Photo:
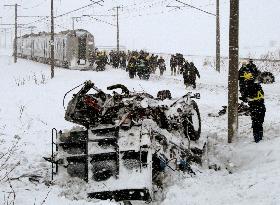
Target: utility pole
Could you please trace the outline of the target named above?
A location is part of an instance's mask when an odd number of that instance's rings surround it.
[[[76,20],[82,18],[80,17],[72,17],[72,29],[74,32],[75,28],[75,21],[78,21]]]
[[[14,44],[14,63],[17,63],[17,25],[18,27],[17,22],[17,12],[18,4],[15,4],[15,29]]]
[[[236,136],[238,131],[238,69],[239,63],[238,65],[239,57],[239,0],[230,0],[230,14],[229,37],[229,64],[228,87],[228,143],[231,143]]]
[[[9,7],[14,6],[15,8],[15,25],[14,23],[15,30],[14,43],[13,48],[14,46],[14,53],[13,51],[14,59],[14,63],[17,63],[17,26],[18,28],[17,21],[17,12],[18,6],[21,6],[17,4],[13,4],[15,5],[4,5],[5,7]]]
[[[28,27],[30,30],[30,34],[33,34],[33,29],[38,28],[35,26],[30,26]]]
[[[21,28],[23,27],[19,27],[19,36],[21,39],[22,35],[22,29]]]
[[[5,42],[4,46],[6,49],[7,45],[7,31],[11,29],[9,28],[1,28],[4,30],[5,34]],[[14,26],[14,24],[0,24],[1,25],[10,26]],[[14,40],[12,35],[12,31],[10,36],[11,40],[11,44]],[[19,26],[23,25],[25,24],[16,24]]]
[[[9,29],[5,28],[3,29],[4,31],[4,48],[8,47],[7,46],[7,30]]]
[[[4,48],[7,48],[7,31],[12,29],[8,28],[0,28],[0,29],[4,30]],[[10,36],[11,38],[11,42],[13,42],[12,31]],[[13,24],[0,24],[1,25],[15,25]]]
[[[14,40],[13,32],[11,30],[10,35],[10,44],[9,48],[13,48],[13,44]]]
[[[221,0],[216,0],[216,69],[219,73],[220,71],[220,18],[219,5],[219,1]]]
[[[74,24],[75,17],[72,17],[72,29],[74,32],[75,28],[75,22]]]
[[[51,45],[51,78],[54,78],[54,17],[53,8],[54,10],[53,0],[51,0],[51,43],[50,41]]]
[[[119,54],[119,11],[120,7],[118,6],[116,7],[117,15],[116,13],[117,23],[117,51]]]
[[[2,39],[0,34],[0,49],[2,46]],[[0,17],[1,22],[0,23],[1,25],[2,23],[2,17]]]

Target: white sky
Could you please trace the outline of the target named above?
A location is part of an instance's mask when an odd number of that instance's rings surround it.
[[[56,31],[60,30],[71,29],[72,25],[71,21],[71,17],[86,14],[102,14],[111,15],[117,12],[110,9],[117,5],[124,6],[120,13],[120,44],[125,46],[129,49],[145,49],[157,52],[183,52],[184,54],[205,55],[215,55],[215,17],[186,7],[171,11],[172,8],[167,8],[166,5],[182,5],[173,0],[104,0],[104,6],[97,6],[85,9],[60,18],[55,21],[60,27],[56,26]],[[280,0],[240,0],[240,56],[257,55],[280,47],[280,42],[279,38],[280,30]],[[4,8],[3,4],[11,4],[16,2],[21,4],[17,15],[50,15],[50,0],[0,0],[1,15],[3,18],[2,23],[14,23],[14,10],[11,8]],[[116,45],[116,27],[87,18],[83,18],[82,21],[76,22],[76,28],[81,28],[91,31],[95,36],[97,45],[112,46]],[[228,33],[229,11],[229,0],[220,0],[221,8],[221,47],[223,56],[228,54]],[[56,15],[81,7],[90,3],[90,0],[54,0],[55,4],[55,15]],[[181,1],[194,5],[210,12],[215,13],[215,4],[216,0],[181,0]],[[37,28],[36,31],[46,31],[50,29],[48,20],[34,24]],[[116,24],[116,17],[97,17],[101,20]],[[34,21],[34,19],[19,18],[19,23],[26,23]],[[29,32],[29,29],[21,32]]]

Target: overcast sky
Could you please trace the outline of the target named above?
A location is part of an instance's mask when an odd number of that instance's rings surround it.
[[[68,29],[72,29],[71,17],[78,17],[85,14],[106,15],[112,15],[116,14],[116,10],[111,9],[118,5],[123,7],[120,11],[120,44],[126,46],[127,49],[145,49],[156,52],[181,52],[185,54],[204,55],[215,55],[215,16],[211,15],[186,7],[179,9],[165,6],[183,6],[174,0],[104,0],[103,6],[96,5],[68,15],[55,19],[56,27],[56,31]],[[279,37],[280,31],[280,0],[240,0],[240,50],[241,56],[256,55],[280,48],[280,43]],[[96,45],[103,46],[116,46],[116,20],[115,16],[96,17],[101,21],[97,21],[86,17],[75,23],[76,28],[82,28],[88,30],[94,34],[96,39]],[[18,15],[50,15],[50,0],[0,0],[1,15],[3,18],[2,23],[14,23],[14,12],[13,8],[4,8],[4,4],[11,4],[16,3],[20,4]],[[229,0],[220,0],[221,18],[221,47],[223,56],[228,54],[228,33],[229,11]],[[89,4],[91,0],[54,0],[55,8],[55,16],[83,6]],[[211,13],[215,13],[215,4],[216,0],[181,0]],[[44,20],[33,24],[28,24],[37,26],[36,32],[50,30],[49,21]],[[19,23],[27,23],[35,21],[37,19],[25,18],[19,18]],[[21,32],[23,33],[30,32],[28,28]]]

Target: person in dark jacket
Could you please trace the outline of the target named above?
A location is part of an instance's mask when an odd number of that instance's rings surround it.
[[[256,143],[258,143],[263,137],[263,125],[266,109],[264,102],[264,93],[262,88],[259,82],[258,81],[258,77],[261,72],[258,70],[256,66],[250,58],[249,63],[243,62],[241,67],[239,71],[239,86],[241,95],[240,99],[245,102],[248,102],[252,124],[253,132],[253,136]]]
[[[137,58],[136,56],[132,56],[129,60],[127,67],[129,73],[129,77],[132,78],[134,78],[136,74],[136,71],[137,67],[136,69]]]
[[[119,52],[115,52],[114,54],[113,52],[112,59],[112,66],[115,68],[119,68],[120,62],[120,53]]]
[[[178,69],[177,72],[177,74],[182,74],[183,70],[183,66],[184,67],[186,61],[182,54],[178,53],[176,55]]]
[[[252,120],[253,136],[256,143],[257,143],[262,140],[263,136],[263,125],[266,109],[264,102],[264,92],[260,84],[255,82],[253,82],[249,84],[244,92],[244,95],[247,99],[250,110],[251,120]]]
[[[176,59],[174,55],[171,55],[170,61],[171,75],[176,75],[176,69],[177,63]]]
[[[252,60],[250,60],[248,64],[246,62],[242,62],[242,66],[239,71],[239,88],[241,96],[241,98],[240,99],[245,102],[246,102],[246,97],[248,97],[244,95],[244,93],[248,87],[249,86],[251,86],[257,79],[260,72],[257,68],[255,64],[254,65]]]
[[[97,67],[96,65],[96,71],[104,71],[105,69],[106,64],[108,63],[108,59],[105,52],[98,52],[95,63],[96,63]]]
[[[196,87],[196,77],[197,75],[200,79],[200,75],[197,69],[194,65],[192,61],[191,63],[186,62],[184,65],[184,69],[183,73],[184,83],[187,88],[188,86],[192,85],[195,90]]]
[[[126,54],[124,51],[121,51],[119,55],[120,57],[120,65],[122,68],[126,68],[127,55]]]
[[[160,58],[159,58],[157,63],[160,71],[160,72],[161,77],[166,69],[165,61],[162,57],[161,55]]]
[[[150,72],[149,61],[149,56],[150,58],[149,54],[141,54],[137,60],[136,64],[137,70],[137,74],[141,80],[142,79],[148,80],[150,76],[151,70]]]

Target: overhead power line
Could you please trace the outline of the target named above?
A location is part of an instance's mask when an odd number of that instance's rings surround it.
[[[134,3],[129,5],[123,6],[121,7],[125,8],[134,7],[139,7],[139,5],[144,4],[146,4],[150,2],[150,0],[148,1],[143,1],[139,3]]]
[[[123,10],[122,15],[126,14],[131,15],[129,14],[145,10],[150,10],[154,8],[164,4],[164,3],[169,0],[160,0],[162,1],[148,2],[144,5],[142,6],[138,6],[138,4],[135,4],[136,6],[137,7],[127,8],[127,6],[122,7],[124,11]]]
[[[58,18],[69,14],[83,9],[91,6],[97,4],[101,6],[102,6],[104,5],[100,4],[100,2],[104,2],[104,0],[100,0],[98,1],[93,2],[92,0],[93,3],[87,5],[73,10],[62,14],[55,17],[56,18]]]
[[[88,15],[82,15],[85,16],[98,17],[114,17],[117,15],[113,15],[101,14],[93,14],[95,15],[90,14]]]
[[[92,0],[93,3],[89,4],[84,6],[70,11],[59,15],[53,18],[58,18],[64,16],[78,11],[83,9],[94,5],[97,4],[101,6],[103,6],[103,5],[99,3],[104,2],[104,0],[100,0],[96,1],[93,2]],[[40,22],[49,18],[49,16],[47,16],[45,17],[37,20],[26,24],[27,25],[35,24],[36,23]]]
[[[8,24],[4,23],[6,24],[0,24],[1,25],[6,25],[4,26],[11,25],[16,25],[14,24]],[[26,25],[24,24],[16,24],[19,25]]]
[[[210,12],[206,11],[195,6],[189,4],[181,1],[179,0],[175,0],[175,1],[180,3],[186,6],[187,7],[189,7],[202,12],[213,16],[215,16],[217,15]]]
[[[24,7],[21,9],[27,10],[31,9],[36,8],[42,5],[46,2],[46,0],[43,0],[39,3],[38,3],[35,5],[28,7]]]
[[[49,16],[45,16],[47,17],[44,17],[35,21],[25,24],[25,25],[29,25],[34,24],[38,22],[40,22],[44,20],[46,20],[50,17]]]
[[[168,0],[160,0],[162,1],[157,1],[153,2],[150,4],[144,5],[146,6],[130,9],[124,9],[124,12],[120,13],[123,14],[119,17],[122,19],[129,19],[139,17],[149,16],[154,15],[161,15],[165,13],[170,13],[168,12],[174,11],[174,9],[168,10],[170,11],[165,11],[157,9],[157,11],[155,12],[151,12],[152,10],[153,9],[160,6],[165,4]],[[151,11],[147,13],[142,11],[146,11],[147,10]],[[122,7],[125,8],[127,8],[127,6]],[[133,4],[136,5],[138,4]],[[140,12],[141,10],[141,14]]]
[[[163,15],[163,14],[172,12],[176,11],[177,8],[169,10],[166,11],[166,10],[155,11],[157,12],[142,13],[130,15],[125,15],[124,17],[120,17],[123,19],[130,19],[140,17],[152,16],[157,15]]]
[[[49,16],[41,16],[37,15],[39,16],[17,16],[20,18],[43,18],[44,17],[45,18]]]
[[[83,17],[88,17],[96,21],[104,23],[112,26],[116,27],[116,25],[112,23],[105,21],[95,17],[95,15],[83,15]]]

